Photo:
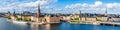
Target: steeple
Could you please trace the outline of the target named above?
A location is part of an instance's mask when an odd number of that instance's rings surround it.
[[[7,14],[10,14],[10,11],[8,11]]]
[[[106,17],[108,12],[107,11],[107,7],[105,11],[105,15]]]
[[[38,3],[38,8],[37,13],[37,17],[40,17],[40,3]]]
[[[15,10],[14,8],[13,16],[15,16]]]
[[[79,10],[79,16],[81,14],[81,10]]]

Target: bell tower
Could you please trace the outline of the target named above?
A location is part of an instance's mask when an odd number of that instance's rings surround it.
[[[37,13],[37,17],[40,17],[40,2],[38,5]]]

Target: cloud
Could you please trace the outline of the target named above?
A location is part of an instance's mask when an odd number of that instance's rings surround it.
[[[64,8],[75,8],[79,6],[81,6],[81,4],[71,4],[73,5],[68,5]]]
[[[41,6],[42,6],[51,4],[57,2],[57,0],[41,0],[43,1],[38,1],[25,3],[18,5],[21,7],[34,7],[38,6],[39,3]]]
[[[38,5],[39,2],[41,6],[48,5],[52,4],[57,2],[57,0],[20,0],[22,1],[16,0],[1,0],[0,3],[0,11],[4,11],[4,10],[8,11],[15,10],[13,9],[18,10],[36,10],[36,8]],[[49,6],[45,6],[44,8],[49,8]],[[35,9],[33,9],[33,8],[34,8]]]
[[[107,6],[105,7],[110,8],[120,8],[120,3],[110,3],[105,5]]]
[[[65,6],[65,8],[74,9],[78,8],[76,9],[87,10],[105,10],[107,7],[107,9],[120,10],[119,7],[120,9],[120,3],[107,3],[103,4],[101,1],[97,1],[93,4],[92,4],[82,3],[84,4],[79,3],[68,5]]]
[[[96,1],[95,4],[95,6],[99,6],[103,4],[102,2],[98,1]]]

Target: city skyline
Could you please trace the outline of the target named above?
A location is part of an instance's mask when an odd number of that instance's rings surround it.
[[[84,13],[98,13],[102,14],[105,13],[106,7],[109,14],[120,14],[119,12],[120,8],[119,10],[120,6],[120,1],[118,0],[114,1],[116,0],[1,0],[0,3],[0,11],[3,12],[9,12],[7,11],[13,12],[15,8],[15,11],[20,12],[20,13],[24,11],[36,12],[35,13],[37,12],[37,6],[39,5],[37,5],[40,1],[41,11],[43,13],[77,13],[77,11],[81,10],[83,14]]]

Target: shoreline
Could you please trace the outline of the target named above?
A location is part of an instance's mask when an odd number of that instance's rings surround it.
[[[14,23],[21,24],[59,24],[61,22],[49,22],[51,23],[43,22],[38,22],[26,21],[20,21],[8,19],[7,21]]]

